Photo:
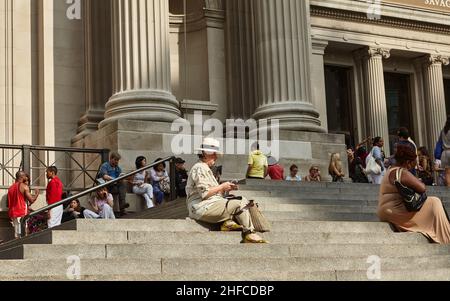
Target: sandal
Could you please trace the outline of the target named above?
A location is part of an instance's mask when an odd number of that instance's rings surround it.
[[[270,242],[261,238],[257,239],[251,238],[251,235],[255,233],[249,233],[251,234],[247,234],[243,240],[242,243],[246,243],[263,244],[267,244]]]
[[[221,226],[221,231],[224,232],[241,231],[243,230],[243,226],[242,226],[238,224],[233,221],[225,221]]]

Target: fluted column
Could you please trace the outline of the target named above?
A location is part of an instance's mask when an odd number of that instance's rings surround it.
[[[438,139],[441,131],[445,124],[447,119],[445,98],[444,81],[442,67],[449,64],[449,58],[441,55],[430,55],[425,58],[423,66],[424,66],[425,97],[426,112],[428,127],[427,135],[430,143],[429,143],[432,148]]]
[[[110,27],[111,23],[111,4],[110,0],[85,0],[83,3],[82,18],[84,30],[84,71],[85,93],[85,103],[86,111],[80,119],[77,134],[71,141],[75,143],[91,133],[97,131],[99,123],[104,119],[105,110],[105,106],[112,94],[111,41]]]
[[[258,81],[258,108],[253,117],[257,119],[279,119],[281,129],[307,131],[324,132],[319,119],[319,114],[312,104],[311,89],[309,82],[311,74],[310,66],[312,49],[311,49],[309,0],[300,1],[296,0],[253,0],[254,10]]]
[[[312,95],[313,103],[315,107],[318,111],[320,115],[320,119],[322,127],[328,132],[327,104],[326,97],[326,91],[324,60],[325,51],[328,46],[328,41],[314,38],[312,40],[312,62],[311,79]]]
[[[366,123],[367,135],[374,137],[381,136],[386,142],[384,147],[386,154],[390,154],[389,137],[389,130],[387,110],[386,96],[383,65],[383,59],[388,59],[390,56],[390,50],[381,48],[366,48],[357,53],[357,54],[362,61],[364,82],[365,84],[365,101]]]
[[[115,120],[124,119],[171,122],[180,117],[179,103],[171,92],[169,37],[169,7],[168,0],[112,0],[112,28],[113,94],[106,106],[105,120],[99,126],[103,126]]]
[[[226,33],[226,38],[228,71],[229,117],[236,119],[240,118],[247,119],[251,118],[257,108],[256,99],[256,63],[254,43],[254,29],[252,9],[253,1],[231,0],[227,0],[226,5],[226,18],[227,22]]]

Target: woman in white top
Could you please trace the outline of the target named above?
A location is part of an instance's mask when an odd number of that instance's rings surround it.
[[[149,179],[147,170],[142,172],[135,175],[131,184],[133,185],[132,190],[134,194],[141,196],[145,199],[147,208],[149,209],[154,207],[153,198],[153,189],[152,185],[148,183],[148,179]],[[136,169],[139,169],[147,165],[147,161],[145,157],[141,156],[136,159],[135,165],[136,163]]]

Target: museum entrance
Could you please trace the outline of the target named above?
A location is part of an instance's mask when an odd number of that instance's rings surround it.
[[[409,129],[411,137],[414,139],[414,130],[410,83],[410,75],[397,73],[384,73],[388,119],[389,133],[389,139],[390,149],[394,151],[394,145],[398,140],[397,133],[399,128],[404,127]],[[384,136],[386,142],[388,141]]]
[[[345,135],[347,146],[353,146],[357,143],[355,140],[355,134],[353,124],[354,117],[353,114],[351,94],[351,82],[350,78],[352,73],[352,69],[347,67],[342,67],[326,65],[325,70],[326,95],[327,107],[327,116],[329,133],[336,134],[341,134]]]
[[[450,78],[446,78],[445,80],[444,78],[445,97],[446,105],[446,109],[447,115],[450,115]]]

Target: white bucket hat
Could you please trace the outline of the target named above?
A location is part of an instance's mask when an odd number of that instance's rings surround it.
[[[195,151],[204,152],[208,154],[216,153],[219,154],[223,154],[220,149],[220,142],[217,140],[213,138],[204,138],[204,139],[200,148]]]

